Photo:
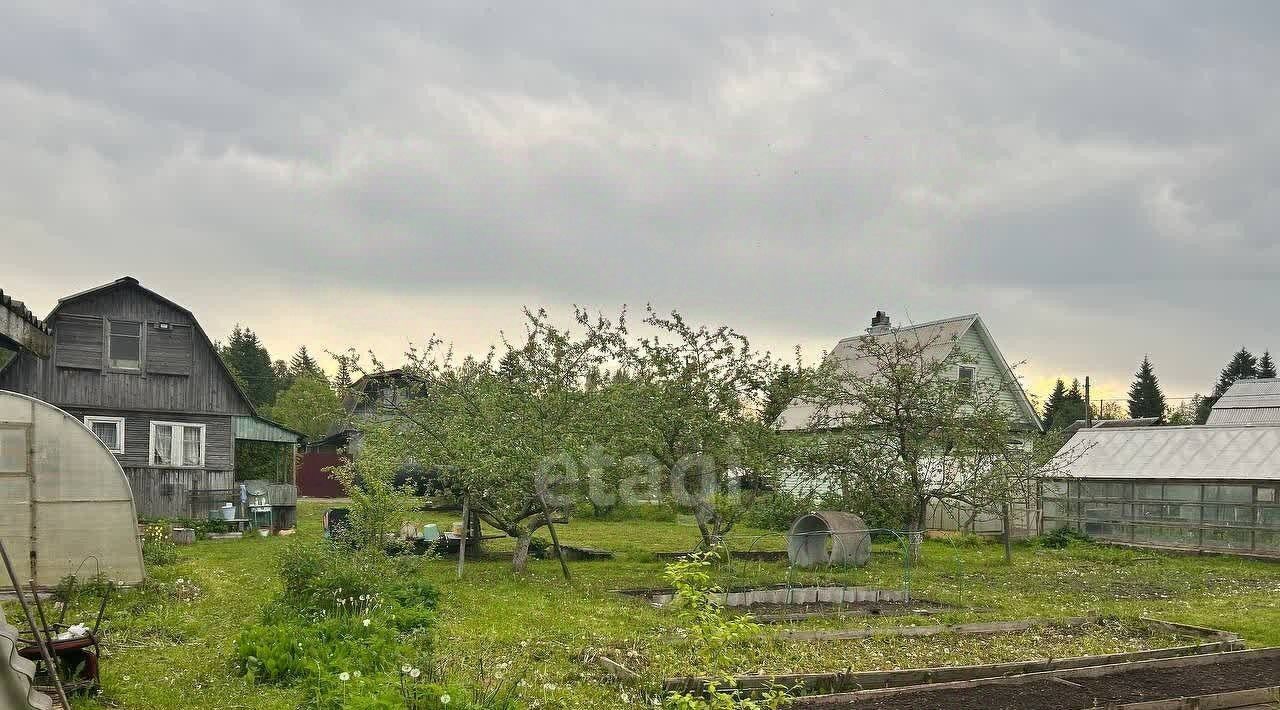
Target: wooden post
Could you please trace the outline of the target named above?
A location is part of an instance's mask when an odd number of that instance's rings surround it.
[[[539,492],[538,498],[544,513],[552,540],[554,549],[562,569],[562,574],[566,580],[571,580],[571,576],[558,541],[558,537],[547,505],[544,496]]]
[[[467,539],[470,533],[469,526],[469,498],[464,495],[463,500],[462,516],[463,520],[463,534],[460,542],[457,569],[457,579],[461,579],[463,574],[465,563]]]
[[[1086,407],[1085,416],[1085,428],[1088,428],[1092,426],[1091,404],[1090,389],[1090,377],[1086,375],[1085,382],[1085,403]]]
[[[295,442],[291,447],[291,464],[290,468],[291,476],[290,483],[296,487],[297,483],[297,477],[296,479],[298,460],[298,446]]]

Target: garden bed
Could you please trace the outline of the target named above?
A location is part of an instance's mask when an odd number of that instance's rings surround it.
[[[1246,697],[1227,695],[1222,702],[1251,702],[1250,698],[1266,697],[1280,681],[1280,647],[1121,663],[1069,670],[1054,670],[1017,676],[812,697],[799,700],[791,707],[849,710],[922,710],[928,708],[947,708],[951,710],[1038,710],[1044,708],[1075,710],[1098,707],[1130,706],[1147,710],[1186,707],[1181,698],[1259,691]],[[1203,703],[1189,707],[1216,708],[1246,707],[1238,704]]]
[[[926,643],[918,638],[948,634],[955,637],[945,646],[962,651],[975,643],[963,637],[1003,634],[980,652],[999,654],[1006,652],[1004,647],[1026,645],[1035,649],[1033,658],[985,664],[856,671],[849,668],[832,672],[802,673],[757,673],[734,677],[734,686],[755,692],[781,686],[802,694],[832,693],[998,677],[1036,672],[1101,666],[1124,662],[1169,658],[1236,650],[1244,646],[1236,635],[1223,632],[1150,619],[1124,624],[1117,621],[1083,617],[1052,622],[1037,620],[974,623],[952,626],[892,627],[831,631],[784,631],[774,636],[776,640],[792,642],[773,645],[771,653],[795,658],[814,648],[814,641],[833,642],[815,648],[842,649],[852,653],[871,651],[875,646],[847,645],[862,639],[884,646],[893,636],[903,639],[897,649],[910,659],[920,654],[910,646]],[[712,678],[678,677],[663,681],[667,691],[696,691],[705,687]],[[1126,645],[1140,649],[1064,657],[1059,652],[1095,648],[1108,649]],[[725,679],[715,679],[722,686]]]

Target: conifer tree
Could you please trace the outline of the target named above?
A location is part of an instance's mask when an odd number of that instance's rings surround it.
[[[345,398],[352,385],[350,361],[346,355],[340,355],[336,357],[338,363],[337,370],[334,380],[334,387],[339,398]]]
[[[1258,361],[1257,366],[1257,377],[1261,379],[1277,378],[1277,370],[1268,349]]]
[[[234,328],[226,344],[219,347],[219,354],[237,378],[255,407],[264,406],[274,401],[277,390],[277,384],[269,354],[254,332],[237,324]]]
[[[309,353],[305,345],[302,345],[291,359],[289,366],[289,374],[295,379],[304,376],[327,380],[317,361]]]
[[[1148,357],[1144,357],[1128,393],[1128,406],[1129,416],[1133,418],[1156,417],[1163,419],[1165,413],[1166,403],[1157,378]]]
[[[1213,406],[1218,400],[1239,378],[1254,378],[1258,376],[1258,360],[1243,346],[1232,358],[1220,373],[1219,378],[1211,395],[1203,398],[1200,402],[1197,411],[1197,424],[1204,424],[1207,420]]]
[[[1067,395],[1067,392],[1064,380],[1060,377],[1056,382],[1053,389],[1045,401],[1042,416],[1042,422],[1045,429],[1048,430],[1053,426],[1055,418],[1059,412]]]

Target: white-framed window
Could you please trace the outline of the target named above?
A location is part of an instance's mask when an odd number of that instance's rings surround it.
[[[107,355],[108,366],[113,369],[140,370],[142,359],[142,323],[137,321],[108,320]]]
[[[973,394],[975,388],[977,373],[977,368],[973,365],[962,365],[958,366],[957,385],[958,392],[962,395],[969,396]]]
[[[150,445],[149,462],[152,466],[175,467],[203,467],[205,460],[205,425],[177,422],[151,421],[150,426]]]
[[[112,453],[124,453],[124,427],[125,419],[121,417],[87,416],[83,418],[85,424],[106,446]]]

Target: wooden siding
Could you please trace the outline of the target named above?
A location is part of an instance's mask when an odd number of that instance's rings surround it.
[[[152,412],[93,408],[63,407],[66,411],[82,421],[85,416],[119,417],[124,419],[124,450],[115,456],[123,467],[149,467],[150,423],[156,421],[201,424],[205,424],[205,469],[230,470],[234,468],[234,439],[231,416],[222,415],[206,415],[156,411]]]
[[[193,348],[193,330],[192,326],[168,324],[168,328],[162,329],[158,322],[148,322],[145,332],[146,354],[145,369],[150,374],[163,374],[189,376],[192,372]]]
[[[101,370],[103,366],[104,339],[103,320],[99,317],[68,316],[60,319],[55,335],[55,362],[58,367]]]
[[[250,407],[218,360],[217,353],[187,312],[153,297],[135,285],[123,283],[115,287],[89,294],[61,304],[52,323],[56,338],[54,359],[44,361],[25,351],[0,373],[0,389],[7,389],[34,396],[64,408],[85,408],[196,413],[253,414]],[[172,335],[160,341],[159,372],[149,360],[155,347],[147,341],[142,344],[145,372],[106,371],[102,366],[102,317],[148,323],[148,335],[156,322],[175,325]],[[97,353],[97,369],[78,369],[87,366],[85,353],[95,349]],[[90,317],[96,325],[97,342],[83,325]],[[189,366],[183,353],[184,339],[191,341]],[[76,362],[76,368],[59,365],[65,362]],[[186,370],[189,374],[174,374]]]
[[[125,466],[124,470],[131,486],[138,515],[142,518],[183,518],[192,516],[192,490],[227,490],[236,488],[234,471],[228,470],[164,469]]]
[[[1008,376],[994,354],[989,351],[975,327],[970,327],[958,341],[959,350],[963,353],[961,359],[963,363],[975,365],[977,370],[977,379],[999,386],[1003,383],[999,399],[1015,416],[1017,422],[1027,427],[1036,428],[1036,423],[1029,420],[1019,404],[1018,384],[1011,382],[1007,382]]]

